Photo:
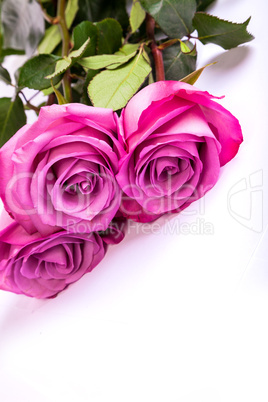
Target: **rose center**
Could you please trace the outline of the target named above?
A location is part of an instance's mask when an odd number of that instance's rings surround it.
[[[164,167],[164,168],[159,176],[159,179],[162,180],[166,179],[167,177],[172,175],[178,172],[178,168],[177,168],[173,166],[168,166]]]
[[[64,187],[65,191],[66,192],[71,195],[84,194],[89,194],[93,191],[96,184],[96,175],[91,174],[87,174],[83,175],[79,174],[81,175],[75,175],[70,178],[64,183]]]

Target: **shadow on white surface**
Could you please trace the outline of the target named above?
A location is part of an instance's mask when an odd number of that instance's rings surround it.
[[[247,58],[251,56],[253,50],[247,46],[242,46],[222,52],[224,50],[220,49],[215,45],[208,45],[212,47],[216,47],[215,51],[221,52],[216,56],[211,57],[207,62],[210,63],[216,62],[216,64],[209,70],[208,75],[209,73],[211,78],[213,81],[213,74],[217,75],[222,74],[222,80],[225,80],[226,74],[232,73],[233,70],[240,68],[242,64],[246,61]]]

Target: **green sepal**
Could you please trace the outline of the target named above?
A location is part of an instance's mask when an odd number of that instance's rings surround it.
[[[188,84],[192,85],[196,84],[195,83],[198,79],[206,67],[208,67],[217,63],[216,62],[208,64],[203,67],[199,69],[194,71],[185,77],[179,80],[182,82],[188,83]]]
[[[68,102],[57,88],[53,86],[52,79],[51,81],[51,87],[52,87],[57,99],[59,105],[67,104]]]

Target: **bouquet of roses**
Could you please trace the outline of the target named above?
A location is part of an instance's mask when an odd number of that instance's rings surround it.
[[[14,98],[0,98],[0,194],[5,208],[1,217],[0,248],[0,288],[38,298],[52,297],[93,269],[103,258],[109,244],[117,244],[123,239],[125,222],[129,219],[139,222],[151,222],[163,215],[180,212],[211,189],[218,180],[220,168],[235,156],[242,141],[242,133],[238,120],[217,102],[213,96],[193,86],[205,67],[196,70],[196,41],[217,44],[228,50],[254,38],[247,31],[248,20],[241,24],[225,21],[204,11],[214,0],[135,0],[131,1],[59,0],[19,1],[1,0],[0,5],[1,18],[0,37],[0,63],[9,55],[26,53],[28,59],[18,70],[14,81],[5,67],[0,64],[0,79],[14,87]],[[25,96],[24,87],[43,92],[46,102],[36,106]],[[32,125],[26,125],[26,109],[33,109],[38,116]]]

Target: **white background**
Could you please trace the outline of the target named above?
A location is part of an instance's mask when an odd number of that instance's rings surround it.
[[[217,64],[207,69],[199,80],[197,86],[218,96],[225,94],[226,98],[220,102],[239,118],[243,130],[244,142],[237,157],[222,169],[219,182],[205,197],[182,214],[154,228],[155,234],[134,223],[122,244],[110,248],[106,257],[96,269],[54,299],[41,301],[5,292],[0,292],[0,397],[2,402],[74,402],[109,402],[263,402],[268,400],[268,336],[267,313],[268,306],[267,221],[267,187],[268,181],[267,142],[267,24],[268,6],[264,0],[218,0],[211,10],[214,15],[241,23],[252,15],[249,30],[257,37],[253,42],[227,52],[214,45],[200,46],[199,67],[217,59]],[[9,93],[1,83],[1,97]]]

